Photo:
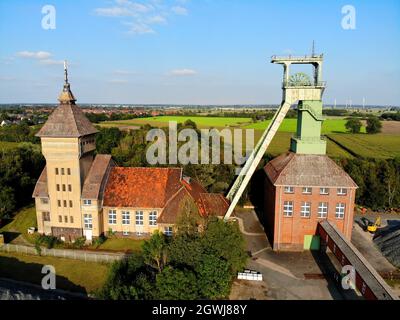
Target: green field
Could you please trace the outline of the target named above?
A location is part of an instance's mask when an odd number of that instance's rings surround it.
[[[25,254],[0,252],[0,277],[8,278],[40,285],[43,275],[41,272],[43,265],[53,265],[56,271],[56,288],[74,292],[87,293],[94,292],[102,287],[106,279],[109,267],[107,264],[60,258],[44,256],[23,255]]]
[[[230,127],[243,125],[251,122],[251,118],[245,118],[223,117],[205,117],[175,116],[160,116],[158,117],[144,118],[140,118],[129,120],[114,121],[110,121],[102,122],[101,125],[110,126],[110,125],[117,126],[142,125],[149,124],[156,127],[162,127],[167,126],[169,121],[175,121],[179,123],[183,123],[187,120],[191,120],[195,122],[200,128],[219,127]]]
[[[225,127],[239,127],[245,129],[265,130],[269,124],[271,120],[262,121],[253,124],[251,118],[218,117],[168,116],[158,116],[160,117],[145,118],[141,118],[129,120],[113,121],[107,121],[100,124],[100,125],[108,127],[115,126],[135,126],[149,124],[155,127],[166,127],[169,121],[175,121],[179,123],[182,123],[189,119],[195,122],[199,128],[205,128],[216,127],[220,128]],[[347,120],[343,119],[334,118],[325,120],[323,124],[322,130],[322,134],[346,132],[345,124]],[[278,130],[282,132],[290,132],[294,133],[296,130],[297,119],[285,119]],[[361,132],[365,132],[365,128],[363,127]]]
[[[361,157],[370,158],[380,158],[384,159],[388,158],[392,158],[400,156],[400,135],[396,135],[378,134],[374,135],[360,134],[330,134],[329,137],[330,138],[346,149],[348,149],[356,155]]]

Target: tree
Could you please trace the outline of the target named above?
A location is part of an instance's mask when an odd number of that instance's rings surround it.
[[[168,265],[162,272],[158,274],[156,279],[157,297],[158,299],[167,300],[194,300],[199,298],[198,288],[197,281],[195,274],[191,271],[187,269],[180,270],[172,267]]]
[[[239,270],[243,269],[246,263],[247,257],[245,249],[245,240],[236,223],[226,222],[217,218],[212,218],[207,225],[202,239],[204,248],[207,253],[211,253],[226,260],[229,265],[232,275],[236,274]]]
[[[165,240],[165,236],[157,231],[156,231],[149,240],[144,242],[142,246],[144,262],[148,265],[155,269],[160,273],[166,264],[167,260],[167,245]]]
[[[381,132],[382,125],[380,119],[374,116],[370,116],[369,118],[368,116],[366,130],[368,134],[375,134]]]
[[[348,119],[345,125],[346,129],[352,133],[355,134],[355,133],[359,133],[362,126],[362,125],[361,121],[357,118],[352,118]]]
[[[1,186],[0,184],[0,223],[2,219],[2,218],[6,217],[14,211],[16,207],[16,204],[14,194],[14,189],[11,188],[6,186]]]
[[[205,254],[201,256],[200,263],[197,265],[195,270],[197,274],[198,284],[199,291],[202,298],[209,299],[216,299],[225,298],[229,295],[232,276],[230,271],[230,267],[228,262],[212,254]]]

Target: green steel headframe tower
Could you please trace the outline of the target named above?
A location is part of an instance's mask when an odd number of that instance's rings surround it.
[[[224,219],[229,219],[259,163],[280,126],[291,106],[298,101],[298,113],[297,132],[291,141],[291,149],[293,152],[306,154],[325,154],[326,150],[326,142],[321,138],[322,112],[322,98],[325,88],[325,82],[322,81],[322,75],[323,55],[317,55],[313,53],[309,56],[303,56],[299,57],[291,56],[282,57],[276,56],[272,56],[271,63],[282,65],[284,67],[282,88],[283,92],[282,102],[276,113],[252,152],[230,190],[226,198],[231,202]],[[292,64],[312,65],[314,69],[313,78],[311,82],[305,77],[298,74],[292,78],[290,75],[290,68]]]

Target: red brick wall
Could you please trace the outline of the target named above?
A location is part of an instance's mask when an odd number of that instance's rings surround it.
[[[263,222],[265,231],[270,242],[273,243],[274,236],[275,220],[275,210],[276,212],[275,203],[275,187],[270,181],[267,176],[266,178],[265,176],[264,185],[264,217]]]
[[[275,214],[273,226],[273,239],[272,243],[274,250],[302,250],[304,242],[304,235],[316,235],[318,221],[317,214],[319,202],[328,202],[328,220],[336,225],[341,232],[350,240],[353,223],[355,189],[348,189],[347,195],[343,196],[338,196],[336,188],[330,188],[329,195],[319,195],[319,187],[313,187],[311,195],[302,194],[302,187],[295,187],[295,194],[284,194],[283,187],[277,186],[275,192],[271,192],[266,182],[265,199],[266,202],[265,211],[269,222],[271,218],[271,208],[275,207]],[[284,201],[293,201],[294,206],[293,217],[283,217],[283,205]],[[300,216],[301,202],[311,202],[311,214],[310,218],[303,218]],[[335,215],[337,203],[346,203],[344,219],[337,219]],[[275,194],[275,206],[272,206],[270,196],[266,193]]]

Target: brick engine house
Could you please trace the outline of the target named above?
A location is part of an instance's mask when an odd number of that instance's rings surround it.
[[[322,115],[322,100],[299,101],[298,108],[297,133],[291,140],[290,151],[277,157],[268,163],[264,169],[266,175],[265,182],[264,213],[266,217],[266,232],[275,251],[319,249],[319,239],[316,235],[317,225],[322,219],[326,219],[335,224],[340,231],[350,240],[352,231],[355,196],[357,186],[347,173],[326,155],[326,141],[321,137]]]

